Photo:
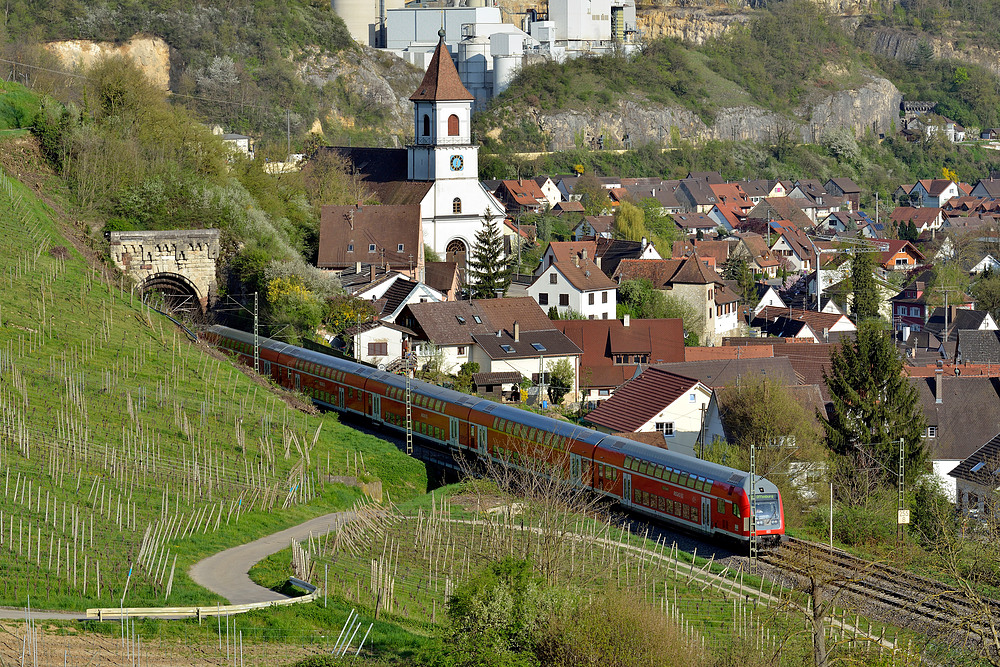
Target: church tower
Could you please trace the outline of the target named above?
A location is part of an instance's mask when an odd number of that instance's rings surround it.
[[[444,29],[439,32],[439,42],[421,84],[409,99],[414,103],[414,144],[408,147],[408,179],[422,181],[464,180],[468,182],[478,182],[478,146],[473,145],[471,138],[471,115],[474,98],[463,85],[444,41]]]

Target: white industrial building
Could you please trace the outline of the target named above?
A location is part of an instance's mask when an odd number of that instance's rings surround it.
[[[415,66],[426,70],[438,42],[438,30],[444,30],[446,47],[456,63],[462,82],[475,99],[474,107],[479,110],[493,97],[502,93],[521,66],[543,60],[564,61],[581,55],[608,53],[621,44],[627,51],[637,48],[637,40],[635,0],[549,0],[547,17],[529,9],[520,27],[502,21],[501,13],[494,0],[448,0],[447,6],[443,3],[413,2],[404,7],[401,0],[331,0],[334,11],[343,18],[353,38],[360,43],[389,50]]]

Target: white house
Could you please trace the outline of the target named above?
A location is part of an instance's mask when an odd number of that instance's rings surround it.
[[[560,331],[555,329],[522,331],[519,323],[515,321],[511,331],[501,330],[495,333],[473,335],[473,343],[471,361],[479,364],[480,372],[487,373],[516,372],[538,384],[549,384],[551,371],[554,365],[562,361],[568,361],[573,369],[573,382],[564,400],[578,400],[579,361],[583,351]]]
[[[700,438],[704,424],[704,415],[712,396],[713,390],[698,380],[680,375],[655,367],[648,367],[636,377],[619,388],[585,418],[599,430],[606,433],[626,432],[653,432],[662,434],[666,449],[683,453],[693,454],[695,444]]]
[[[974,273],[976,274],[984,272],[988,270],[995,272],[1000,270],[1000,262],[990,254],[986,254],[974,267],[970,268],[970,273]]]
[[[553,207],[562,200],[562,194],[553,180],[547,176],[534,177],[534,182],[538,185],[544,196],[547,204],[549,208]]]
[[[757,287],[758,302],[753,311],[753,315],[757,314],[762,310],[767,307],[787,308],[787,305],[780,296],[774,286],[758,282]]]
[[[617,284],[605,275],[601,270],[584,252],[583,257],[576,256],[568,261],[553,263],[544,270],[527,289],[527,294],[533,298],[544,311],[554,307],[560,315],[566,315],[573,311],[588,319],[616,319]]]
[[[955,182],[947,179],[921,179],[916,182],[910,192],[910,197],[920,196],[922,207],[943,208],[946,203],[954,197],[958,197],[964,194]]]
[[[350,327],[341,335],[345,342],[349,342],[354,351],[353,357],[359,361],[381,367],[400,359],[403,353],[405,339],[409,338],[413,332],[403,327],[390,322],[382,321],[373,321]]]

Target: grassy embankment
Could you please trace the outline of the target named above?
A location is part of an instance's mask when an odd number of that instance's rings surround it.
[[[200,557],[353,503],[357,491],[323,482],[324,474],[356,475],[353,452],[362,452],[368,469],[357,476],[381,479],[392,499],[404,499],[425,491],[425,470],[389,444],[341,426],[334,415],[312,415],[290,408],[279,395],[178,333],[172,324],[117,289],[117,278],[106,281],[61,234],[50,209],[16,181],[5,176],[0,181],[0,481],[0,568],[0,604],[24,606],[29,595],[35,607],[76,609],[119,604],[131,568],[126,605],[214,604],[218,599],[186,578],[186,569]]]

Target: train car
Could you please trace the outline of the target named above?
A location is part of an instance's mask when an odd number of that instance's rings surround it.
[[[752,490],[749,473],[597,431],[421,381],[410,380],[413,434],[452,451],[465,451],[498,463],[554,477],[590,489],[620,504],[628,510],[708,536],[750,540],[751,489],[756,507],[756,535],[766,543],[778,541],[784,533],[783,508],[777,487],[765,478],[757,477]],[[405,433],[406,379],[371,367],[260,337],[261,372],[283,385],[304,392],[322,406],[368,417],[376,422]],[[253,335],[240,331],[213,325],[202,336],[211,343],[232,353],[242,362],[253,366]]]

